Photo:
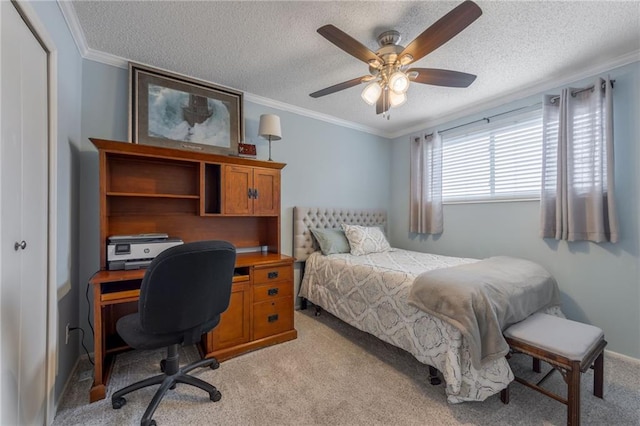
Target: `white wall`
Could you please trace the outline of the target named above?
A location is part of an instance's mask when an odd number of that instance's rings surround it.
[[[438,236],[422,237],[408,232],[409,214],[409,135],[397,138],[392,142],[391,189],[391,239],[394,246],[421,251],[457,256],[482,258],[502,254],[518,256],[539,262],[557,278],[562,294],[563,309],[569,318],[596,325],[602,328],[609,343],[607,349],[640,359],[640,196],[640,151],[638,147],[640,133],[640,63],[635,63],[610,71],[611,78],[615,79],[614,100],[615,163],[616,195],[621,237],[618,244],[598,244],[587,242],[562,242],[539,238],[539,202],[451,204],[444,206],[444,232]],[[541,101],[540,95],[507,104],[483,113],[438,126],[443,129]],[[583,87],[593,83],[593,78],[574,83],[572,87]]]

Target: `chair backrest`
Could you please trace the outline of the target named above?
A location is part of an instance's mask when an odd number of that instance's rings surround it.
[[[216,325],[222,312],[226,310],[229,304],[236,257],[235,247],[230,242],[213,240],[188,243],[165,250],[152,261],[147,270],[142,281],[139,302],[139,312],[142,329],[149,334],[164,334],[185,332],[184,344],[191,344]]]

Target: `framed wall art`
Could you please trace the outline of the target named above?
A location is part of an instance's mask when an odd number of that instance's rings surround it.
[[[212,84],[204,81],[133,63],[129,63],[130,77],[130,138],[133,143],[152,145],[220,154],[237,155],[239,142],[243,140],[243,96],[242,92]]]

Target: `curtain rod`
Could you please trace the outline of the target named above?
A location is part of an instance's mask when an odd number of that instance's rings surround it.
[[[448,128],[447,129],[439,130],[438,133],[442,133],[462,127],[473,124],[485,121],[489,123],[493,118],[512,113],[518,111],[535,107],[536,106],[540,106],[542,102],[518,108],[497,114],[472,121],[459,125]],[[425,136],[433,136],[433,131],[432,133]]]
[[[592,85],[587,87],[575,90],[571,92],[571,96],[574,97],[578,94],[587,91],[592,91],[596,85]],[[560,97],[559,95],[551,97],[549,101],[554,104]],[[602,89],[606,89],[606,82],[602,82],[601,87]],[[610,80],[611,86],[612,89],[614,86],[615,80]]]
[[[523,107],[518,108],[501,113],[479,119],[438,131],[438,133],[442,133],[462,127],[473,124],[485,121],[489,123],[493,118],[508,114],[525,109],[532,108],[536,106],[539,106],[543,103],[539,102],[538,103]],[[571,96],[574,96],[585,91],[594,89],[594,85],[573,91]],[[551,102],[553,103],[561,96],[556,96],[551,98]],[[614,86],[615,80],[610,80],[612,89]],[[605,82],[602,83],[602,88],[606,88],[605,86]],[[433,132],[426,135],[427,136],[432,136]]]

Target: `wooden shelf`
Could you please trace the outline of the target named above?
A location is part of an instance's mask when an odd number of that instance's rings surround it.
[[[160,198],[183,199],[198,199],[201,197],[198,195],[193,195],[171,194],[165,194],[143,193],[134,193],[112,192],[107,192],[106,195],[112,197],[131,197],[154,198]]]

